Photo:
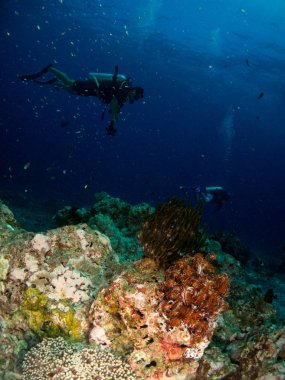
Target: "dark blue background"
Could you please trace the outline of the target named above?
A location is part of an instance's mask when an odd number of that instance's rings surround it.
[[[285,242],[284,206],[285,184],[284,172],[285,150],[284,74],[285,70],[285,1],[268,2],[264,0],[241,1],[237,0],[136,0],[89,1],[85,0],[36,0],[18,1],[1,1],[1,56],[0,184],[1,188],[48,200],[80,206],[92,203],[94,193],[104,191],[130,202],[150,201],[154,203],[165,200],[169,195],[179,195],[179,185],[224,185],[232,195],[231,202],[217,215],[206,209],[206,220],[211,231],[234,230],[250,245],[261,252],[271,253]],[[125,105],[115,138],[105,135],[106,120],[99,120],[103,107],[97,99],[74,97],[65,92],[32,83],[24,84],[17,79],[18,75],[37,71],[50,62],[73,78],[85,79],[90,71],[113,72],[116,63],[121,73],[132,76],[135,85],[142,85],[146,91],[144,101],[131,105]],[[63,119],[70,123],[66,129],[59,126]],[[257,99],[260,92],[264,92],[264,98]],[[31,166],[25,171],[24,166],[28,161]],[[227,117],[233,121],[226,126]]]

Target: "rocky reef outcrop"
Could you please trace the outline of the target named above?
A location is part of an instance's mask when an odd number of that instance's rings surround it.
[[[139,242],[136,233],[143,217],[140,209],[136,227],[131,229],[132,206],[120,205],[120,201],[109,198],[112,207],[109,215],[105,196],[103,202],[91,219],[101,214],[105,220],[116,220],[116,224],[106,224],[105,235],[89,222],[63,226],[49,231],[38,233],[28,232],[20,228],[11,211],[4,205],[0,203],[0,378],[12,380],[21,379],[48,379],[91,380],[98,378],[164,380],[256,379],[260,380],[283,379],[285,375],[285,338],[284,321],[276,313],[276,299],[269,299],[265,294],[262,284],[250,283],[244,267],[232,256],[222,251],[220,244],[212,240],[208,241],[203,252],[185,254],[164,267],[150,257],[142,257],[137,261],[137,250],[127,253],[127,247],[139,247]],[[112,228],[119,239],[127,236],[133,243],[124,246],[126,255],[112,247]],[[124,217],[120,215],[120,211],[125,210]]]

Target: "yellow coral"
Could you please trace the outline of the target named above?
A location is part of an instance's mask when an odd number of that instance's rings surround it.
[[[21,309],[31,329],[41,336],[50,337],[62,336],[73,341],[79,341],[83,339],[83,333],[80,322],[75,317],[75,312],[71,305],[66,301],[61,301],[60,304],[50,300],[46,295],[41,293],[36,288],[28,288],[25,293]]]

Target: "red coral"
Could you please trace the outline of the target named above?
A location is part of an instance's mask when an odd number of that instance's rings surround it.
[[[160,312],[166,320],[168,328],[178,327],[183,326],[187,328],[191,335],[191,344],[197,343],[204,340],[210,340],[213,332],[213,327],[219,315],[226,307],[226,303],[223,298],[228,294],[229,284],[229,280],[227,274],[217,274],[213,265],[208,262],[199,252],[193,257],[185,257],[177,261],[166,271],[165,282],[160,285],[159,289],[164,294],[162,302],[160,304]]]
[[[169,361],[181,361],[181,356],[182,358],[185,351],[185,348],[180,346],[180,345],[174,343],[170,343],[166,341],[162,341],[161,346],[166,356]]]

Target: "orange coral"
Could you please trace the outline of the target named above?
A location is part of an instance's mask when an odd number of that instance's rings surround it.
[[[187,328],[191,336],[191,344],[196,343],[205,339],[209,340],[213,332],[213,326],[218,316],[226,307],[226,303],[223,298],[228,294],[229,284],[229,280],[227,274],[217,274],[213,265],[206,260],[202,254],[198,253],[193,257],[185,257],[177,261],[166,271],[165,282],[159,286],[159,290],[163,292],[164,296],[160,306],[160,312],[166,320],[168,328],[178,327],[183,326]]]

